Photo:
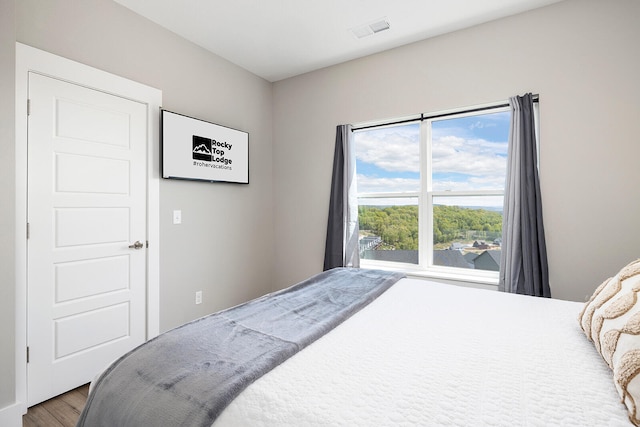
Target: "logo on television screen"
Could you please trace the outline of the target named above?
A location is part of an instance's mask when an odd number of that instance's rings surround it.
[[[212,158],[211,143],[211,139],[193,135],[193,153],[192,155],[194,160],[199,160],[211,162]]]

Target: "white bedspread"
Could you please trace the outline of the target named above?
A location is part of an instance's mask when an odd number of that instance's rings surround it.
[[[631,426],[614,386],[611,372],[580,330],[576,318],[583,304],[451,286],[414,279],[403,279],[362,311],[248,387],[223,412],[213,426],[414,426],[598,426]]]

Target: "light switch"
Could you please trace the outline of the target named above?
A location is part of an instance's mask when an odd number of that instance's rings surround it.
[[[173,213],[173,224],[181,224],[181,210],[174,210]]]

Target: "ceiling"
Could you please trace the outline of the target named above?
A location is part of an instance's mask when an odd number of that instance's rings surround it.
[[[163,0],[113,0],[137,13],[243,68],[272,82],[413,42],[551,4],[562,0]],[[366,25],[385,21],[389,23],[390,28],[362,38],[356,37],[352,30],[367,30]]]

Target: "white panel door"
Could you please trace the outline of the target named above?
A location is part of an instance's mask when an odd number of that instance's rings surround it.
[[[29,231],[27,260],[28,288],[28,402],[30,406],[88,382],[109,363],[145,340],[146,292],[146,170],[147,110],[144,104],[34,73],[29,74],[30,113],[28,120],[28,215]]]

